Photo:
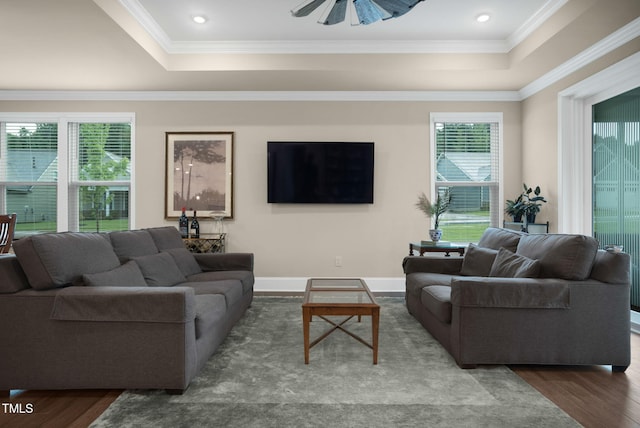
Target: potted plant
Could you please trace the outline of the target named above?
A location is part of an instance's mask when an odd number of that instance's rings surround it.
[[[506,200],[505,214],[511,216],[514,222],[522,222],[522,218],[524,210],[524,207],[522,203],[522,195],[520,195],[514,200]]]
[[[524,214],[526,217],[528,223],[535,223],[536,216],[540,211],[541,207],[541,203],[547,203],[546,199],[542,196],[540,196],[541,190],[539,186],[536,186],[534,190],[523,183],[524,192],[523,193],[523,199],[525,202],[525,209]],[[531,194],[533,191],[533,197]]]
[[[534,190],[523,182],[523,192],[515,199],[506,201],[505,213],[512,216],[514,222],[522,222],[523,218],[528,223],[535,223],[535,219],[541,208],[541,203],[547,203],[546,199],[540,195],[541,191],[540,187],[536,186]]]
[[[448,189],[440,193],[439,191],[435,203],[432,203],[423,192],[418,196],[418,200],[415,205],[422,212],[429,217],[434,217],[433,228],[429,230],[430,237],[433,242],[438,242],[441,238],[443,232],[439,229],[440,217],[447,212],[451,203],[451,196]]]

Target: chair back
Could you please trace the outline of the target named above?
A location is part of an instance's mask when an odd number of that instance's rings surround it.
[[[11,247],[13,239],[16,220],[16,213],[6,215],[0,215],[0,254],[4,253],[8,253]]]

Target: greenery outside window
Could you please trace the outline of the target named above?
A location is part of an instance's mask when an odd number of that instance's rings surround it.
[[[97,231],[126,230],[131,228],[133,188],[132,156],[133,152],[133,114],[114,115],[110,114],[6,114],[0,114],[0,212],[14,212],[18,214],[16,236],[55,231]],[[46,121],[38,121],[44,116]]]
[[[486,228],[491,226],[498,227],[500,223],[501,205],[501,190],[500,181],[501,171],[500,156],[502,137],[502,113],[433,113],[431,117],[432,189],[432,198],[448,189],[451,195],[450,209],[442,218],[440,228],[443,232],[443,240],[462,243],[477,242]]]

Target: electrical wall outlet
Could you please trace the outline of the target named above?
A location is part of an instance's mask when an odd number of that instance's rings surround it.
[[[335,259],[335,266],[338,267],[342,267],[343,259],[342,261],[342,256],[336,256]]]

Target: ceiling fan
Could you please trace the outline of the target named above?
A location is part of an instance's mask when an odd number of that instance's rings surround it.
[[[348,6],[356,13],[351,13],[351,25],[367,25],[380,20],[385,20],[398,17],[403,15],[410,11],[414,6],[424,0],[330,0],[318,22],[325,25],[333,25],[344,21],[346,17]],[[306,0],[291,11],[292,15],[296,17],[306,17],[328,0]]]

